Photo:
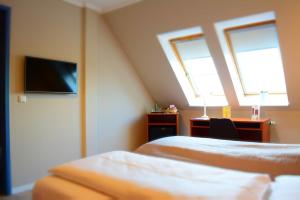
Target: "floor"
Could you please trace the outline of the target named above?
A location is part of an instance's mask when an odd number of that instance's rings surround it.
[[[32,200],[32,192],[30,191],[26,191],[28,192],[24,192],[10,196],[0,196],[0,200]]]

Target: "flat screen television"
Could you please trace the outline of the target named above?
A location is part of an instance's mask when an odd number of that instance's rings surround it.
[[[77,94],[77,64],[75,63],[48,59],[26,56],[25,59],[25,82],[24,93],[56,93],[73,94]]]

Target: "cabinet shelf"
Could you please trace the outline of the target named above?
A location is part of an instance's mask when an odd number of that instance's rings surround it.
[[[198,128],[209,129],[209,127],[207,126],[190,126],[193,128]]]
[[[175,126],[178,124],[174,123],[148,123],[148,125],[153,126],[158,126],[162,125],[171,126]]]
[[[243,130],[256,131],[260,131],[262,129],[252,128],[235,128],[238,130]]]

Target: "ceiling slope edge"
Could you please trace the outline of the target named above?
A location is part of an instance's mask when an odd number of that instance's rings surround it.
[[[97,12],[100,14],[104,14],[112,11],[115,10],[131,5],[139,2],[143,0],[128,0],[111,3],[110,5],[105,5],[102,3],[100,2],[104,2],[103,0],[99,0],[99,3],[97,4],[96,5],[95,1],[89,0],[63,0],[64,2],[72,4],[79,7],[88,8]],[[101,4],[103,5],[98,5]]]

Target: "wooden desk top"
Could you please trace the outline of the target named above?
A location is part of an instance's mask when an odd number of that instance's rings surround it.
[[[179,113],[177,112],[173,113],[169,112],[154,112],[146,114],[149,115],[179,115]]]
[[[259,123],[257,122],[261,123],[269,121],[271,119],[267,118],[254,119],[248,118],[229,118],[234,122],[242,122],[253,123],[251,122],[255,123]],[[201,118],[192,118],[189,120],[194,121],[208,121],[211,119],[207,118],[203,118],[199,117]]]

